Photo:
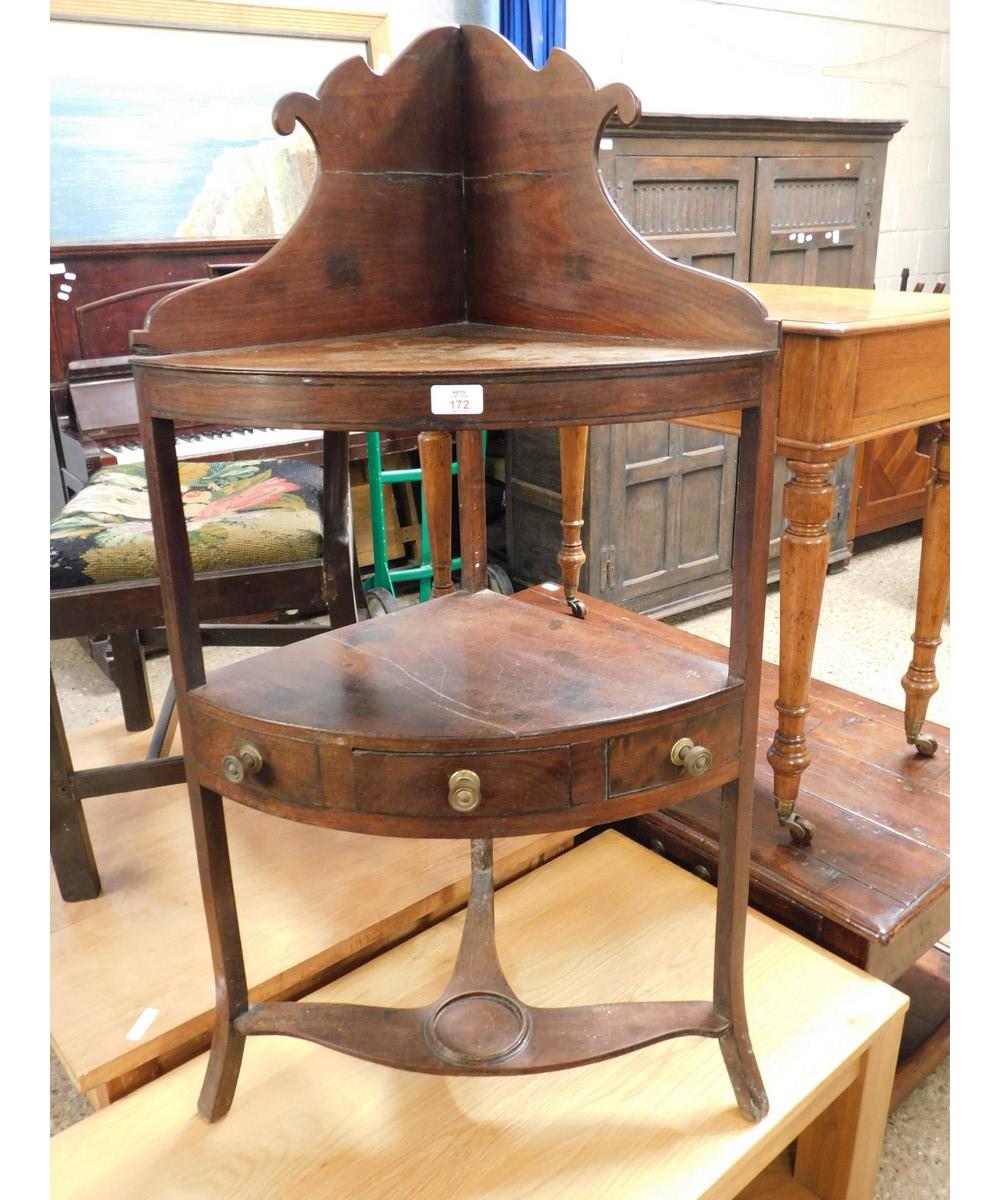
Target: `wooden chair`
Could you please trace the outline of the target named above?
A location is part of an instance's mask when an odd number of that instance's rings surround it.
[[[280,625],[213,624],[220,621],[288,607],[313,612],[327,608],[333,628],[356,621],[359,583],[352,580],[353,553],[348,531],[331,522],[322,541],[324,558],[258,567],[200,572],[193,585],[204,622],[198,633],[216,644],[277,646],[314,635],[316,628]],[[146,758],[129,763],[78,770],[73,765],[53,678],[50,684],[50,852],[61,895],[68,901],[90,900],[100,894],[102,884],[87,830],[83,801],[94,797],[183,782],[184,757],[168,753],[177,717],[170,688],[153,732]],[[151,577],[55,589],[50,592],[50,636],[53,640],[105,633],[136,647],[138,659],[126,660],[133,675],[133,686],[149,692],[137,629],[155,629],[163,624],[163,605],[159,578]]]
[[[910,272],[910,268],[904,267],[901,273],[900,291],[907,291]],[[932,289],[932,294],[940,294],[944,292],[946,286],[945,281],[937,281]],[[912,290],[914,292],[922,292],[925,286],[922,280],[914,283]]]
[[[619,218],[599,181],[595,159],[599,130],[611,111],[630,124],[640,107],[626,86],[596,90],[580,66],[559,50],[536,72],[502,38],[479,26],[427,32],[379,76],[359,58],[336,67],[315,96],[289,94],[273,110],[279,133],[302,121],[316,143],[323,168],[303,216],[266,259],[238,274],[175,295],[159,305],[132,339],[161,580],[217,991],[216,1025],[199,1111],[210,1121],[229,1111],[246,1036],[281,1032],[395,1067],[440,1074],[493,1075],[544,1071],[587,1063],[686,1034],[718,1039],[741,1113],[753,1121],[765,1115],[768,1100],[753,1055],[743,1002],[743,950],[775,418],[778,327],[743,286],[666,261]],[[199,597],[186,536],[175,455],[174,422],[265,419],[324,431],[327,520],[348,528],[347,430],[424,427],[419,444],[431,530],[435,599],[379,620],[333,631],[206,675],[198,635]],[[493,929],[492,838],[627,818],[717,788],[722,824],[712,998],[545,1009],[521,1001],[502,972]],[[248,1000],[221,795],[277,817],[375,835],[470,838],[473,879],[465,930],[452,979],[437,1000],[419,1009]],[[585,452],[590,423],[661,421],[721,409],[741,410],[732,637],[728,664],[697,657],[678,646],[670,627],[579,595]],[[506,597],[487,589],[481,429],[485,427],[560,429],[562,580]],[[451,583],[449,434],[457,432],[461,589]]]
[[[319,512],[323,470],[307,461],[308,442],[281,445],[277,439],[278,459],[185,465],[186,485],[192,496],[199,471],[207,489],[223,493],[245,539],[229,549],[217,539],[227,516],[213,526],[216,542],[202,549],[203,563],[197,577],[202,639],[213,644],[274,647],[315,634],[315,629],[278,625],[233,623],[233,619],[289,609],[310,612],[327,610],[333,627],[351,623],[368,611],[347,530],[338,528],[339,511],[330,527],[336,531],[325,560]],[[50,638],[107,639],[111,652],[107,666],[120,695],[126,730],[139,731],[154,725],[143,643],[163,627],[163,612],[151,541],[144,525],[145,479],[140,465],[103,469],[78,490],[51,525]],[[98,896],[102,886],[85,821],[84,799],[178,782],[184,779],[183,757],[169,754],[176,718],[171,685],[154,727],[144,760],[77,771],[66,738],[54,679],[50,679],[50,824],[51,856],[61,894],[69,902]],[[105,283],[111,294],[87,298],[74,313],[81,351],[100,352],[103,373],[113,372],[128,322],[142,323],[153,302],[204,280],[153,281],[128,290]],[[53,418],[57,428],[72,435],[91,462],[100,451],[74,423],[66,385],[54,389]],[[280,513],[283,485],[290,495],[306,498],[296,526],[267,531],[270,512]],[[133,399],[118,387],[107,420],[122,442],[127,422],[138,423]],[[254,484],[266,479],[278,508],[253,500]],[[246,534],[269,536],[271,544],[254,553],[246,540]],[[242,264],[223,264],[209,270],[213,278],[229,274]],[[119,534],[128,517],[133,532],[127,541]],[[252,502],[240,511],[240,494]],[[227,566],[227,555],[241,565]]]

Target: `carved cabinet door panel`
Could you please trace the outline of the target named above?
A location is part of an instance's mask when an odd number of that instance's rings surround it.
[[[746,281],[749,277],[755,165],[754,157],[721,157],[618,155],[614,162],[614,186],[611,194],[624,217],[655,248],[671,259],[731,278]]]
[[[878,206],[876,165],[872,157],[814,157],[760,158],[757,163],[756,207],[754,212],[750,280],[759,282],[851,287],[870,286],[873,272]]]
[[[618,604],[646,613],[686,607],[684,600],[730,587],[736,465],[736,438],[679,424],[648,422],[611,427],[608,472],[608,536],[600,552],[612,565],[601,570],[601,585]]]

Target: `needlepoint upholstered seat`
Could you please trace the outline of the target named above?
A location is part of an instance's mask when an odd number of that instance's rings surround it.
[[[178,470],[193,563],[195,571],[221,570],[314,559],[322,555],[321,508],[322,472],[317,466],[300,459],[260,461],[182,462]],[[103,468],[65,505],[50,526],[51,584],[53,589],[156,577],[157,569],[145,467],[139,463]]]

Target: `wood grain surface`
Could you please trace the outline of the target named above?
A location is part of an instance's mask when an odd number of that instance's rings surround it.
[[[947,898],[950,888],[949,825],[949,729],[929,722],[925,727],[940,741],[937,756],[925,759],[905,744],[900,711],[820,681],[813,681],[808,730],[813,750],[813,763],[803,778],[802,804],[816,828],[812,846],[794,847],[774,821],[767,750],[778,719],[772,703],[777,693],[778,668],[764,663],[758,737],[751,867],[751,901],[766,907],[778,896],[801,908],[788,921],[806,933],[805,914],[856,932],[861,939],[882,946],[902,936],[908,925],[944,901],[934,920],[940,927],[923,933],[928,946],[947,929]],[[710,862],[718,832],[717,801],[705,794],[655,817],[660,837],[698,853],[698,861]],[[722,658],[725,649],[678,629],[678,644]]]
[[[52,884],[52,1038],[74,1083],[86,1092],[115,1083],[131,1069],[156,1074],[157,1060],[178,1061],[200,1049],[211,1026],[213,986],[185,788],[178,786],[103,798],[88,805],[88,825],[102,868],[104,894],[83,904],[65,904]],[[370,838],[277,821],[228,802],[226,806],[252,996],[276,999],[300,994],[359,956],[369,955],[464,904],[468,888],[468,854],[466,842]],[[114,722],[70,734],[74,757],[82,766],[141,757],[145,734],[125,735]],[[505,880],[569,845],[571,833],[498,842],[496,860],[498,875]],[[157,1018],[137,1042],[125,1036],[146,1008],[157,1009]]]
[[[311,638],[305,655],[260,655],[220,670],[189,697],[197,773],[204,786],[273,815],[356,832],[423,837],[522,835],[578,824],[593,825],[649,811],[730,781],[738,774],[744,687],[734,667],[676,650],[672,628],[584,595],[590,613],[584,622],[569,615],[561,589],[548,583],[508,597],[487,590],[444,597],[375,621]],[[474,770],[482,779],[482,802],[474,811],[458,812],[447,802],[449,777],[458,769]],[[706,774],[693,776],[670,758],[671,745],[683,736],[710,748]],[[236,782],[226,775],[223,761],[248,743],[256,748],[262,766]]]
[[[316,184],[301,217],[268,255],[242,272],[176,293],[158,304],[132,342],[137,350],[154,353],[239,346],[461,322],[697,341],[774,350],[778,328],[765,320],[759,301],[741,285],[682,267],[651,250],[614,209],[597,174],[597,134],[612,111],[628,124],[640,114],[636,96],[621,83],[597,90],[583,68],[560,49],[537,72],[499,35],[478,25],[430,30],[405,49],[381,75],[356,58],[333,69],[314,96],[294,92],[278,100],[273,117],[277,132],[287,135],[301,122],[315,142],[320,166]]]
[[[335,1195],[343,1200],[433,1200],[443,1197],[650,1200],[732,1200],[840,1095],[867,1118],[861,1147],[850,1125],[827,1131],[843,1149],[854,1198],[871,1194],[863,1176],[873,1179],[891,1076],[885,1053],[894,1054],[904,997],[760,916],[751,915],[748,932],[747,988],[750,1023],[771,1101],[771,1115],[755,1126],[739,1117],[718,1049],[711,1041],[680,1039],[597,1065],[540,1076],[503,1079],[444,1079],[395,1071],[287,1039],[263,1038],[249,1042],[237,1102],[225,1120],[209,1128],[194,1115],[204,1062],[192,1062],[53,1139],[52,1194],[60,1200],[94,1200],[114,1195],[193,1200],[304,1200]],[[710,994],[714,889],[615,833],[606,833],[502,890],[496,899],[500,957],[512,982],[534,1003],[552,1004]],[[460,936],[460,919],[451,918],[322,989],[319,1000],[421,1004],[447,979]],[[826,1195],[819,1190],[750,1191],[749,1197]],[[813,1153],[806,1165],[823,1167],[822,1155]]]
[[[192,703],[294,728],[362,738],[367,746],[400,749],[456,748],[517,746],[538,738],[559,739],[577,731],[638,718],[708,697],[729,686],[728,666],[679,647],[674,628],[597,601],[586,621],[575,620],[560,603],[536,603],[562,591],[542,585],[510,598],[491,591],[460,593],[404,610],[387,618],[331,631],[213,671],[210,680],[191,697]],[[501,646],[516,647],[516,654],[498,652]]]
[[[805,333],[831,337],[873,332],[882,329],[947,323],[950,319],[950,296],[943,294],[914,293],[856,288],[754,283],[749,286],[764,304],[770,317],[781,321],[784,332]]]

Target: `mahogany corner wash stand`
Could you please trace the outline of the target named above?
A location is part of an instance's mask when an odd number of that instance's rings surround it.
[[[560,50],[537,72],[499,36],[481,27],[450,27],[423,35],[380,77],[357,58],[333,70],[315,97],[297,93],[278,101],[273,122],[282,134],[301,121],[317,145],[322,170],[300,220],[267,256],[244,271],[183,290],[158,303],[132,342],[160,571],[217,991],[217,1016],[200,1112],[211,1121],[230,1108],[246,1035],[282,1032],[394,1067],[440,1074],[524,1074],[589,1063],[686,1033],[718,1038],[742,1114],[760,1120],[768,1104],[751,1046],[743,1001],[743,950],[774,430],[778,328],[747,288],[665,260],[621,221],[595,170],[598,131],[610,111],[633,122],[640,106],[622,84],[596,91],[582,68]],[[350,538],[347,431],[420,428],[437,598],[400,614],[324,634],[204,675],[172,429],[177,420],[324,429],[326,553]],[[722,820],[713,997],[546,1009],[522,1003],[501,972],[493,931],[492,838],[590,825],[633,816],[721,787]],[[420,1008],[248,1001],[221,794],[277,817],[371,834],[472,839],[472,884],[465,929],[453,977],[438,1000]],[[732,641],[728,665],[693,655],[676,645],[669,628],[578,595],[583,477],[588,424],[673,419],[725,408],[742,410]],[[487,590],[481,428],[560,427],[563,504],[562,581],[505,597]],[[463,578],[455,592],[450,571],[450,430],[457,432]]]

